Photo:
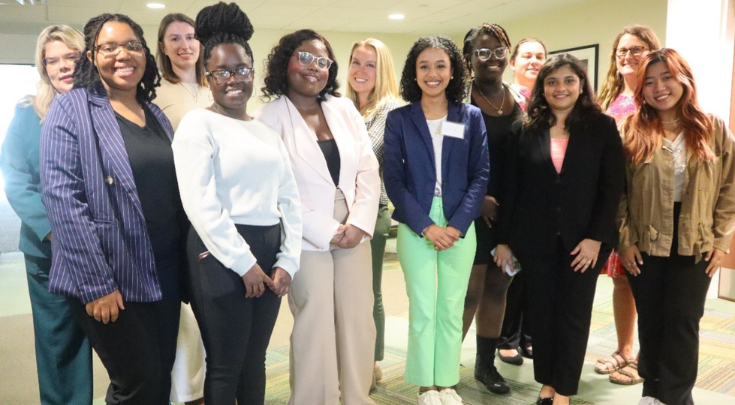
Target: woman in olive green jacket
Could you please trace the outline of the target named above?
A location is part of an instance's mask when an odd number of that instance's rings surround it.
[[[644,379],[642,404],[693,405],[692,391],[697,375],[699,322],[703,314],[706,294],[712,277],[719,268],[721,259],[727,253],[735,228],[735,139],[722,120],[702,112],[697,101],[695,84],[689,66],[676,51],[668,49],[651,52],[641,63],[638,82],[643,84],[635,92],[635,101],[641,108],[622,125],[627,163],[626,188],[619,207],[618,222],[620,232],[619,251],[622,264],[626,269],[638,310],[640,350],[639,373]]]

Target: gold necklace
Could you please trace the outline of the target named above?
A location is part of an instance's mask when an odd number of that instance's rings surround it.
[[[503,90],[503,97],[502,99],[500,108],[497,107],[489,101],[489,99],[483,94],[482,90],[478,87],[476,87],[478,91],[485,101],[491,106],[497,110],[497,115],[502,115],[503,113],[502,106],[503,108],[506,92],[506,90],[505,85],[502,86]]]
[[[179,82],[180,85],[185,88],[186,91],[191,95],[195,102],[196,103],[198,103],[198,83],[196,90],[191,91],[193,90],[188,86],[190,85],[183,83],[185,82]]]

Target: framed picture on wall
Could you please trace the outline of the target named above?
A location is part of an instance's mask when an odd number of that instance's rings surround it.
[[[572,48],[553,51],[548,53],[551,54],[568,53],[578,58],[587,69],[587,74],[593,86],[594,91],[597,92],[598,88],[597,75],[599,52],[599,44],[594,44]]]

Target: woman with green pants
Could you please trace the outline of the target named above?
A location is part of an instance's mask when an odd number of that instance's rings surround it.
[[[418,405],[457,405],[463,403],[453,388],[459,381],[459,367],[464,301],[476,247],[475,232],[473,222],[479,215],[487,184],[489,169],[486,133],[480,109],[463,103],[465,68],[462,56],[458,48],[448,37],[422,37],[412,47],[405,63],[401,81],[401,95],[410,105],[389,112],[385,134],[385,162],[384,177],[387,194],[396,207],[393,218],[400,222],[397,243],[399,260],[404,272],[409,303],[409,337],[405,380],[420,386]]]

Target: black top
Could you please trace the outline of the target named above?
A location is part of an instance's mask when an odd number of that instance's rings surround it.
[[[569,141],[561,172],[557,173],[551,158],[549,127],[524,131],[520,122],[516,122],[508,142],[504,166],[499,220],[498,243],[508,243],[515,253],[537,256],[553,253],[557,238],[561,238],[566,250],[571,252],[582,239],[589,238],[612,246],[617,242],[615,220],[620,196],[623,190],[625,165],[622,144],[615,122],[612,118],[600,113],[597,117],[587,117],[585,124],[570,128]]]
[[[334,138],[326,140],[317,140],[318,144],[324,155],[330,174],[335,185],[339,186],[339,179],[341,163],[341,160],[338,147]]]
[[[141,127],[116,113],[116,118],[121,131],[137,191],[156,261],[177,254],[180,248],[181,226],[181,201],[177,183],[171,142],[153,114],[144,108],[146,119],[146,127]]]
[[[512,131],[512,124],[521,117],[522,111],[518,103],[514,103],[513,110],[511,114],[504,116],[491,116],[482,112],[483,120],[486,128],[488,141],[487,144],[489,153],[490,165],[490,171],[486,194],[495,197],[500,201],[498,196],[500,192],[500,184],[502,183],[503,151],[506,147],[506,143]],[[477,106],[473,96],[470,104]]]

